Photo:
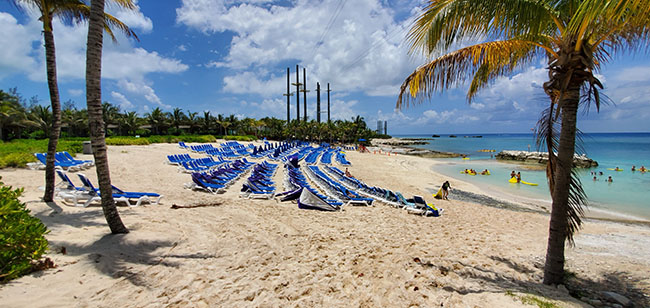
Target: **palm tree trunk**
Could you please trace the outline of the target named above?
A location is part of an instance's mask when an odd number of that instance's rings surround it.
[[[43,20],[44,28],[44,36],[46,55],[46,60],[47,78],[53,116],[51,129],[48,143],[45,174],[45,192],[43,198],[44,202],[49,202],[53,201],[55,181],[55,156],[60,133],[61,119],[60,101],[58,88],[57,77],[54,39],[52,29],[52,24],[51,19]]]
[[[87,107],[88,111],[88,119],[90,130],[92,147],[101,196],[101,201],[103,212],[112,234],[129,232],[122,222],[116,207],[112,194],[112,190],[105,139],[104,123],[103,123],[101,99],[101,69],[103,34],[104,0],[92,0],[90,14],[87,47],[86,80]]]
[[[563,283],[564,277],[564,252],[568,229],[568,205],[571,176],[571,171],[573,167],[573,159],[575,147],[576,128],[577,120],[577,113],[580,95],[580,83],[573,83],[564,95],[560,103],[562,107],[560,140],[558,146],[557,165],[555,173],[555,183],[552,194],[552,208],[549,226],[549,234],[544,273],[543,284],[559,284]]]

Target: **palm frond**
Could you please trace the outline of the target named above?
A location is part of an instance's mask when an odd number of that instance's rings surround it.
[[[566,232],[568,244],[571,246],[575,245],[573,238],[574,233],[578,231],[582,224],[582,217],[584,217],[584,209],[587,205],[587,197],[575,168],[572,168],[571,172],[567,213],[567,232]]]
[[[411,44],[410,53],[414,53],[419,50],[423,55],[428,56],[439,50],[446,50],[454,44],[466,39],[475,39],[479,37],[491,37],[496,39],[506,37],[514,37],[526,34],[538,35],[554,33],[558,28],[563,26],[559,21],[554,10],[543,1],[521,0],[434,0],[425,8],[424,12],[414,23],[407,36],[407,41]]]
[[[568,35],[578,40],[574,50],[578,51],[587,39],[595,37],[594,32],[603,29],[597,25],[602,24],[607,24],[609,29],[614,31],[621,30],[629,26],[642,28],[650,26],[650,0],[611,0],[607,1],[601,0],[586,0],[581,2],[568,24],[567,29]],[[600,38],[595,40],[598,41],[603,40]]]
[[[113,42],[117,42],[117,41],[113,33],[112,29],[118,29],[128,37],[131,37],[139,41],[139,39],[135,32],[131,29],[124,23],[113,16],[109,14],[105,13],[104,20],[105,23],[104,26],[105,31],[112,37]]]
[[[530,62],[537,54],[539,50],[534,42],[513,39],[512,40],[488,42],[466,47],[438,58],[425,65],[418,68],[410,75],[406,79],[401,86],[396,108],[401,108],[410,104],[420,103],[429,98],[435,92],[455,86],[465,81],[471,75],[473,79],[467,98],[469,102],[477,91],[496,78],[512,71],[519,66]],[[404,95],[407,89],[410,95]]]
[[[547,163],[546,172],[547,180],[550,191],[552,194],[555,184],[554,180],[555,178],[555,170],[557,163],[557,157],[556,155],[559,142],[559,138],[560,134],[555,124],[557,123],[557,118],[554,114],[555,110],[555,104],[551,101],[550,105],[547,109],[543,110],[539,120],[538,120],[535,131],[536,140],[538,151],[544,151],[545,146],[549,158]]]

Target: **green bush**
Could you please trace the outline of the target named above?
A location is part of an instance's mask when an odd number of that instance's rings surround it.
[[[31,271],[33,263],[39,260],[48,247],[48,243],[44,236],[48,231],[44,224],[37,218],[30,215],[30,211],[26,209],[25,204],[19,201],[18,198],[22,193],[23,189],[18,189],[12,190],[11,186],[5,186],[0,177],[0,281],[4,282],[18,277]]]
[[[254,141],[258,139],[258,138],[252,135],[236,136],[232,136],[228,135],[230,136],[224,136],[225,141],[226,140],[245,141]]]
[[[105,141],[107,145],[146,145],[150,144],[149,140],[146,138],[124,137],[106,137]]]

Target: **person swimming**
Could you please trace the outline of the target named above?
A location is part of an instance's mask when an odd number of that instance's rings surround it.
[[[644,172],[648,171],[647,170],[645,166],[643,164],[639,169],[639,171]]]
[[[597,177],[595,175],[593,178],[593,181],[597,181]]]
[[[489,174],[489,171],[486,169],[480,173],[483,175],[485,175]]]
[[[621,169],[617,166],[614,170],[617,171],[623,170]]]
[[[607,182],[612,183],[613,181],[612,177],[610,175],[607,180]]]
[[[631,171],[634,171],[632,172],[636,171],[635,165],[633,165],[631,169]]]

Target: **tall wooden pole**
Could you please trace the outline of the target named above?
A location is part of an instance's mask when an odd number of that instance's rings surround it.
[[[303,120],[306,122],[307,120],[307,92],[309,92],[310,91],[306,89],[306,68],[303,68],[303,90],[302,90],[304,94],[304,114]]]
[[[321,113],[320,96],[320,85],[318,81],[317,84],[317,89],[316,87],[317,95],[317,122],[320,123],[321,121]]]
[[[328,125],[330,122],[330,92],[331,92],[330,88],[330,84],[328,82],[327,87],[327,117]]]
[[[299,104],[300,98],[299,100],[300,94],[300,85],[302,85],[299,81],[299,65],[296,65],[296,82],[292,84],[296,86],[296,92],[297,100],[296,98],[297,104],[296,110],[297,112],[297,120],[299,123],[300,119],[300,102]]]
[[[287,91],[285,95],[287,96],[287,111],[286,109],[287,115],[287,126],[289,125],[290,121],[290,95],[291,97],[290,88],[290,69],[291,68],[287,67]]]

